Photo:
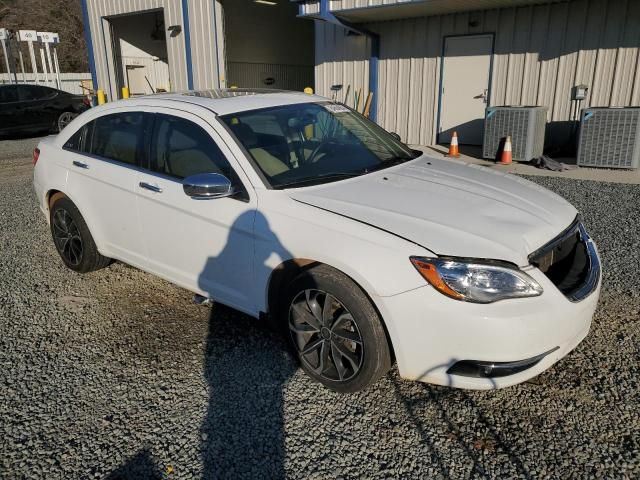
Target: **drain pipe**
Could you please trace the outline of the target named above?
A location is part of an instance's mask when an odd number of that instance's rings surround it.
[[[370,109],[369,118],[376,123],[377,117],[378,87],[378,76],[380,48],[380,36],[376,33],[370,31],[356,26],[338,18],[330,11],[329,4],[329,0],[320,0],[320,14],[310,15],[313,18],[331,23],[346,29],[358,35],[363,35],[369,38],[371,42],[371,49],[369,61],[369,89],[373,96],[373,100]],[[300,12],[302,15],[302,5],[300,5]]]

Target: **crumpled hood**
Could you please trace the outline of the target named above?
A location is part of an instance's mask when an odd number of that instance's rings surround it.
[[[528,255],[562,232],[573,220],[577,213],[575,208],[559,196],[533,183],[516,176],[461,162],[423,156],[418,159],[395,167],[348,180],[291,191],[290,196],[295,200],[333,212],[380,228],[405,238],[426,248],[439,255],[496,259],[506,260],[521,266],[528,264]]]

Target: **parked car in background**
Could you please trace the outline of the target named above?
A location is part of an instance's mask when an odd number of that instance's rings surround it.
[[[82,273],[102,268],[115,258],[258,318],[272,319],[281,327],[308,375],[336,391],[353,392],[373,383],[388,371],[395,358],[401,377],[450,386],[477,389],[499,388],[522,382],[542,372],[576,347],[588,333],[599,295],[601,274],[598,254],[575,208],[558,195],[517,176],[423,154],[351,109],[318,96],[283,92],[229,90],[145,96],[95,108],[76,119],[60,136],[45,138],[34,152],[34,186],[40,208],[49,221],[54,243],[65,265]]]
[[[24,133],[52,132],[57,133],[61,131],[78,115],[90,107],[89,101],[85,96],[72,94],[46,86],[27,84],[0,85],[0,135]]]

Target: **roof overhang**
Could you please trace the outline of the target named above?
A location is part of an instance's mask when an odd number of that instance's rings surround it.
[[[407,18],[411,18],[454,13],[468,11],[472,11],[522,6],[538,4],[565,2],[570,0],[414,0],[406,1],[381,5],[374,5],[358,8],[339,9],[340,2],[331,2],[332,6],[337,5],[339,6],[331,8],[331,13],[337,17],[351,23],[364,23]]]

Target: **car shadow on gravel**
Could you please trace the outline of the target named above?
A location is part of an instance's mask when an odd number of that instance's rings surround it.
[[[450,438],[454,440],[465,454],[471,461],[470,478],[485,477],[491,477],[491,472],[487,472],[483,467],[483,451],[498,452],[506,456],[522,478],[529,480],[533,477],[516,452],[510,447],[491,420],[473,398],[473,395],[465,390],[452,388],[454,384],[453,377],[447,373],[447,387],[427,384],[421,385],[424,395],[421,400],[428,402],[435,407],[438,416],[449,432]],[[401,401],[416,430],[424,444],[429,446],[432,452],[436,452],[437,448],[427,425],[417,414],[414,407],[414,400],[404,395],[397,380],[392,378],[395,396]],[[477,420],[477,430],[485,433],[484,437],[475,439],[472,443],[459,426],[455,414],[463,405]],[[435,454],[433,457],[441,474],[448,478],[452,475],[447,464]],[[456,363],[458,359],[452,358],[448,363],[436,366],[425,371],[419,378],[426,378],[432,371],[448,367]],[[497,388],[496,383],[490,378],[493,389]]]
[[[297,369],[297,364],[290,354],[283,338],[266,324],[215,303],[211,310],[204,359],[204,372],[209,392],[209,400],[206,416],[201,426],[201,452],[203,467],[203,479],[232,478],[285,478],[284,464],[286,455],[284,442],[283,389]],[[209,258],[200,275],[200,288],[207,292],[207,278],[212,278],[212,272],[218,272],[234,262],[230,260],[238,257],[237,246],[243,244],[241,237],[254,233],[241,230],[247,226],[247,215],[253,215],[255,241],[270,248],[255,248],[253,278],[263,278],[272,271],[266,264],[267,259],[274,254],[283,259],[291,256],[271,230],[265,217],[257,212],[249,212],[240,216],[231,227],[226,245],[219,255]],[[246,278],[246,288],[251,288],[252,278]],[[215,292],[209,292],[211,297],[215,299]]]

